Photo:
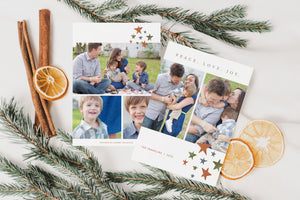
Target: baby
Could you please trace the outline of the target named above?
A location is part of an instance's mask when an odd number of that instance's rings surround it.
[[[118,63],[117,61],[112,61],[110,65],[109,65],[107,70],[104,76],[105,78],[109,78],[112,82],[118,82],[122,81],[122,84],[125,85],[126,85],[126,82],[130,80],[129,79],[125,73],[120,71],[120,70],[118,67],[117,69]]]
[[[79,109],[82,115],[82,119],[80,125],[79,125],[74,129],[73,134],[73,139],[104,139],[108,138],[107,125],[98,118],[98,117],[102,110],[103,106],[103,101],[101,97],[99,96],[81,96],[79,100]]]
[[[207,133],[199,138],[197,142],[198,143],[203,143],[207,141],[211,144],[213,149],[221,151],[225,153],[226,153],[227,150],[229,145],[230,139],[232,136],[233,131],[236,124],[236,122],[238,114],[234,109],[230,107],[226,107],[222,113],[221,116],[222,124],[217,125],[218,132],[211,133]]]
[[[174,99],[173,100],[172,104],[175,104],[179,99],[181,97],[188,98],[186,97],[191,97],[197,93],[197,89],[196,89],[195,85],[188,85],[183,88],[183,91],[181,96],[180,95],[180,87],[177,92],[177,90],[172,92],[174,94],[170,96]],[[178,119],[181,114],[182,114],[182,110],[180,109],[178,110],[172,110],[172,111],[169,116],[169,118],[170,119],[166,120],[165,124],[168,132],[171,133],[172,131],[173,120],[176,119]]]
[[[124,102],[124,103],[126,110],[129,114],[132,120],[131,124],[124,129],[123,132],[123,139],[137,139],[140,129],[142,125],[143,121],[148,105],[150,98],[150,96],[126,96]]]

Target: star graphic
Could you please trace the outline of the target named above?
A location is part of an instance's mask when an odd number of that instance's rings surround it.
[[[139,44],[139,42],[136,42],[136,44]]]
[[[192,158],[196,156],[197,155],[193,152],[189,152],[189,158],[194,159]]]
[[[128,41],[131,43],[132,43],[132,40]]]
[[[146,29],[144,32],[145,33],[147,33]]]
[[[133,39],[137,36],[133,34],[132,36],[131,34],[132,39]]]
[[[215,152],[211,152],[211,156],[213,157],[217,154]]]
[[[185,165],[189,162],[187,160],[183,160],[183,165]]]
[[[137,26],[139,27],[133,29],[137,31],[137,35],[139,33],[141,33],[141,31],[142,27]]]
[[[193,170],[196,170],[198,167],[197,166],[193,166]]]
[[[139,38],[141,41],[143,37],[141,36]]]
[[[147,45],[147,44],[144,40],[142,43],[143,47],[146,47]]]
[[[153,36],[149,34],[149,35],[146,36],[148,39],[149,42],[151,40]]]
[[[191,174],[191,178],[194,178],[195,175],[193,174]]]
[[[217,169],[218,170],[222,167],[222,163],[220,161],[222,160],[217,161],[219,162],[213,161],[213,162],[215,165],[216,166],[212,169]]]
[[[207,176],[211,176],[212,175],[208,172],[209,168],[206,169],[206,170],[202,168],[202,171],[203,173],[201,177],[204,177],[205,181],[207,177]]]
[[[208,149],[211,145],[210,144],[206,144],[206,142],[202,143],[197,143],[200,147],[201,148],[199,152],[199,153],[203,151],[206,155],[207,154],[206,150],[207,152],[207,147]]]
[[[206,158],[200,158],[200,162],[203,164],[206,164],[204,163],[208,161],[204,159]]]

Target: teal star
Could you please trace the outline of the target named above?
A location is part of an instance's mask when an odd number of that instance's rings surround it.
[[[131,35],[131,36],[133,40],[136,36],[137,35]]]
[[[195,158],[196,154],[193,152],[189,152],[190,156],[189,154],[189,158],[193,159],[194,156]]]
[[[193,166],[193,170],[196,170],[197,168],[197,166]]]
[[[219,170],[222,166],[222,163],[220,161],[222,160],[217,161],[219,162],[213,161],[213,162],[215,165],[214,169],[215,169]]]
[[[153,36],[149,34],[150,35],[145,36],[147,37],[149,41],[151,40]]]

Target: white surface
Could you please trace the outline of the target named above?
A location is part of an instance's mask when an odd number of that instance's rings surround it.
[[[276,165],[266,168],[255,168],[249,175],[237,181],[222,180],[223,185],[229,189],[233,189],[257,200],[270,199],[274,200],[287,199],[300,199],[298,181],[300,177],[298,170],[300,147],[299,142],[300,136],[299,132],[300,126],[300,106],[299,101],[300,97],[299,80],[300,69],[299,65],[300,41],[300,15],[298,11],[300,4],[298,0],[276,1],[265,1],[253,0],[246,2],[248,7],[248,19],[259,20],[269,20],[273,26],[272,32],[263,34],[251,33],[243,33],[239,35],[250,40],[247,49],[236,48],[200,34],[196,35],[207,42],[209,47],[213,48],[221,57],[253,67],[255,71],[247,95],[242,111],[243,122],[253,119],[267,119],[276,123],[283,131],[286,141],[286,150],[284,156]],[[0,94],[8,99],[13,95],[20,104],[25,106],[25,112],[34,113],[24,68],[23,62],[19,48],[17,29],[17,21],[27,19],[28,27],[34,52],[36,59],[38,54],[38,32],[39,28],[38,15],[38,10],[46,8],[51,10],[51,64],[61,67],[67,74],[70,81],[72,76],[72,22],[91,22],[82,17],[68,6],[61,2],[54,0],[30,0],[24,1],[18,0],[16,1],[6,1],[1,5],[0,14],[1,35],[0,40],[0,64],[1,68],[0,79],[1,85]],[[141,165],[129,160],[133,149],[129,147],[96,147],[91,148],[99,158],[104,170],[142,170]],[[170,0],[163,1],[155,0],[143,0],[142,3],[153,3],[167,7],[176,6],[201,11],[207,13],[240,3],[245,5],[245,1],[192,0],[188,1]],[[71,132],[72,116],[72,96],[70,90],[65,98],[53,103],[51,111],[56,128],[62,128]],[[13,143],[1,135],[0,146],[0,153],[16,163],[21,164],[22,160],[21,154],[25,151],[21,145]],[[0,182],[9,182],[8,176],[1,176]],[[142,1],[129,0],[129,5],[134,5]]]

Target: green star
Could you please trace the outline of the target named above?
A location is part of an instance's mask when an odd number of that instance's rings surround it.
[[[197,166],[193,166],[193,170],[196,170],[197,168]]]
[[[194,159],[192,158],[196,156],[197,155],[193,152],[189,152],[189,158]]]
[[[133,40],[136,36],[137,35],[131,35],[131,36]]]
[[[147,37],[149,41],[151,40],[153,36],[149,34],[150,35],[145,36]]]
[[[214,161],[213,162],[215,165],[214,169],[215,169],[219,170],[222,166],[223,165],[220,161],[220,159],[218,162]]]

